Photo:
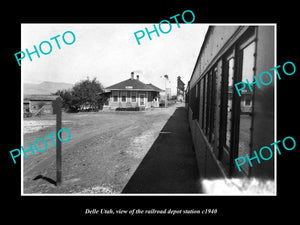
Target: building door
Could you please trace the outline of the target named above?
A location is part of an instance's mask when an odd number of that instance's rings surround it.
[[[139,106],[145,106],[145,94],[139,94]]]

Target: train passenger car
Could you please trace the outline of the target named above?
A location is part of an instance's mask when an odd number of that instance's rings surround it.
[[[189,122],[194,144],[200,176],[207,179],[230,177],[252,177],[274,179],[274,157],[266,161],[261,160],[260,165],[256,160],[252,160],[252,166],[247,162],[241,166],[241,172],[237,168],[234,159],[242,156],[246,158],[246,153],[251,159],[254,150],[258,151],[262,146],[268,146],[274,142],[274,82],[267,86],[257,87],[252,85],[252,93],[248,87],[244,89],[240,97],[234,87],[236,83],[247,80],[254,81],[254,76],[275,67],[275,25],[253,26],[227,26],[210,26],[205,37],[190,80],[186,90],[186,105],[188,112]],[[273,74],[274,79],[274,71],[269,71]]]

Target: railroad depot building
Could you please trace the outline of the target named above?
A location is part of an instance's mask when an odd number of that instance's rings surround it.
[[[103,110],[107,109],[128,108],[134,108],[147,109],[153,107],[159,107],[160,94],[163,90],[157,87],[152,84],[145,84],[139,80],[139,75],[136,75],[136,78],[134,78],[134,72],[131,72],[131,77],[128,79],[113,85],[106,88],[104,93],[101,93],[107,97],[107,100],[103,106]]]

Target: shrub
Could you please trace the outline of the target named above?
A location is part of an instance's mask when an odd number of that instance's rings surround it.
[[[116,111],[139,111],[143,109],[139,107],[130,107],[126,108],[122,107],[118,107],[117,109],[116,107]]]

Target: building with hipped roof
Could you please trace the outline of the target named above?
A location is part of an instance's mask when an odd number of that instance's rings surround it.
[[[134,79],[134,72],[131,72],[131,77],[128,79],[118,83],[105,88],[105,92],[100,94],[106,96],[107,100],[103,107],[104,111],[105,109],[128,108],[136,108],[145,109],[153,107],[159,107],[160,94],[163,90],[150,83],[151,84],[146,84],[140,81],[138,74]]]

